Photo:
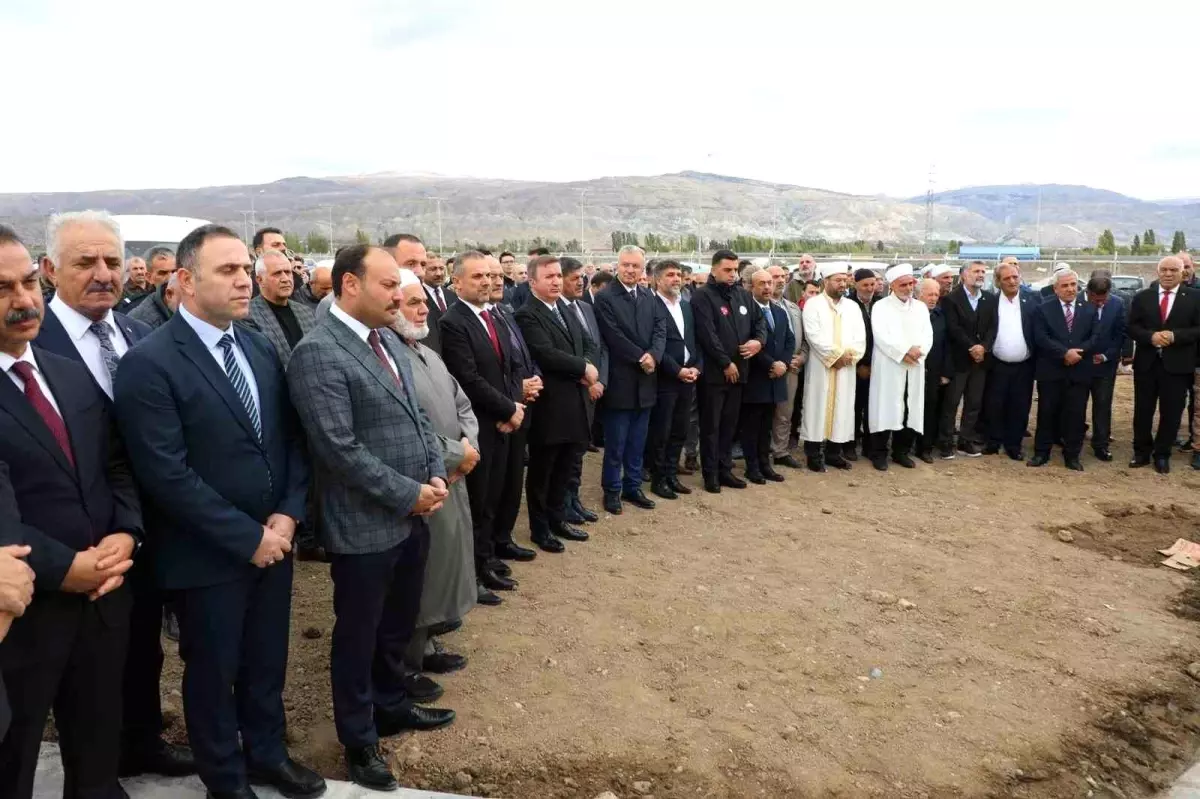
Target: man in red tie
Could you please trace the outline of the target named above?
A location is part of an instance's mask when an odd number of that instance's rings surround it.
[[[454,291],[447,286],[447,268],[444,261],[435,255],[429,253],[423,274],[417,275],[422,278],[429,315],[428,323],[431,333],[422,343],[440,355],[442,354],[439,321],[449,308],[459,300]],[[424,246],[408,243],[410,247]]]
[[[1129,335],[1136,343],[1134,363],[1134,455],[1129,468],[1139,468],[1154,463],[1155,470],[1161,474],[1168,474],[1171,449],[1176,437],[1197,362],[1197,344],[1200,339],[1200,296],[1180,289],[1183,276],[1183,262],[1177,256],[1167,256],[1158,263],[1158,283],[1138,293],[1132,301],[1127,329]],[[1152,431],[1156,407],[1160,413],[1157,432]]]

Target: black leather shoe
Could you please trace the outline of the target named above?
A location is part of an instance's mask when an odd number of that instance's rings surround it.
[[[517,585],[515,581],[509,578],[501,576],[494,571],[484,570],[478,577],[478,581],[486,588],[493,591],[510,591],[515,589]]]
[[[419,673],[410,673],[403,676],[402,681],[407,697],[414,702],[422,703],[435,701],[444,695],[444,688],[435,681]]]
[[[1113,461],[1113,457],[1110,451],[1106,449],[1099,450],[1095,450],[1094,454],[1097,459],[1104,462],[1109,462]]]
[[[691,474],[701,470],[701,468],[697,456],[691,455],[685,456],[684,469],[691,470]]]
[[[1149,466],[1152,460],[1148,457],[1140,457],[1136,456],[1128,463],[1128,468],[1134,469]]]
[[[551,525],[551,532],[557,537],[576,542],[581,542],[589,540],[589,534],[581,529],[572,527],[564,523],[559,525]]]
[[[849,470],[852,468],[852,464],[844,457],[831,457],[827,456],[825,461],[828,466],[843,470]]]
[[[557,554],[565,551],[565,545],[558,538],[548,533],[532,537],[533,543],[544,551]]]
[[[721,494],[721,483],[716,478],[708,477],[704,477],[704,488],[706,492],[713,494]]]
[[[429,636],[432,637],[442,636],[453,632],[461,628],[463,624],[462,618],[458,618],[438,623],[429,627]]]
[[[250,783],[256,785],[266,785],[274,788],[289,799],[307,799],[320,796],[326,792],[326,784],[323,778],[314,771],[289,758],[275,767],[247,766],[247,776]]]
[[[690,467],[685,459],[684,464],[676,466],[676,474],[687,476],[691,476],[695,474],[698,469],[698,463]]]
[[[524,562],[533,561],[536,557],[536,551],[519,546],[514,542],[510,541],[496,547],[496,557],[503,559]]]
[[[477,584],[477,604],[488,606],[498,606],[503,603],[501,597],[481,585]]]
[[[123,750],[119,765],[119,777],[131,777],[147,773],[171,777],[183,777],[196,773],[196,767],[192,751],[189,747],[170,744],[159,738],[148,745]]]
[[[935,461],[932,451],[926,450],[917,451],[917,457],[924,462],[928,464],[933,464]]]
[[[655,508],[655,503],[644,495],[640,488],[635,492],[624,492],[621,496],[621,500],[644,510],[651,510]]]
[[[1154,462],[1154,468],[1157,473],[1165,475],[1170,473],[1170,462],[1168,458],[1156,458]]]
[[[856,462],[860,459],[856,448],[844,449],[841,456],[845,461]],[[836,465],[831,461],[829,461],[829,465]]]
[[[454,710],[423,707],[419,705],[409,705],[402,711],[395,713],[388,713],[376,709],[375,722],[378,734],[383,737],[393,736],[405,730],[428,731],[439,729],[450,725],[456,718]]]
[[[677,477],[672,477],[670,480],[670,488],[678,495],[689,495],[692,493],[692,489],[679,481]]]
[[[651,493],[663,499],[670,500],[674,500],[678,499],[678,495],[674,490],[670,484],[664,481],[659,481],[652,485],[651,489]]]
[[[822,473],[827,471],[823,459],[817,458],[807,458],[807,467],[810,471],[815,472]]]
[[[775,465],[795,469],[801,469],[802,465],[793,455],[789,454],[784,456],[775,458],[774,463]]]
[[[761,470],[764,478],[769,481],[774,482],[784,482],[785,478],[769,466],[763,466]]]
[[[233,791],[206,791],[207,799],[259,799],[257,795],[248,785]]]
[[[311,547],[299,547],[296,552],[296,561],[326,562],[325,563],[331,562],[331,558],[323,547],[318,545]]]
[[[995,455],[999,453],[1001,449],[999,445],[989,444],[984,448],[983,453],[985,455]]]
[[[573,505],[575,512],[582,518],[584,522],[591,523],[597,522],[599,518],[597,514],[583,506],[577,494],[569,497],[569,503]]]
[[[1008,457],[1012,460],[1017,461],[1021,461],[1025,460],[1026,455],[1024,449],[1019,449],[1014,452],[1010,451],[1006,453]]]
[[[888,464],[886,456],[876,456],[871,459],[872,466],[879,471],[888,471]]]
[[[730,473],[725,473],[718,476],[718,481],[721,486],[737,489],[745,489],[747,485],[746,481],[739,478]]]
[[[1065,467],[1069,470],[1081,472],[1085,470],[1078,458],[1065,458]]]
[[[569,500],[564,504],[563,513],[563,518],[566,523],[571,524],[582,524],[586,521],[584,517],[577,512],[572,502]]]
[[[491,571],[502,577],[511,577],[512,573],[511,567],[501,559],[497,558],[493,558],[488,561],[487,566],[487,570]],[[512,582],[517,583],[515,579]]]
[[[1028,461],[1026,465],[1029,467],[1039,468],[1045,466],[1049,461],[1049,457],[1045,455],[1034,454],[1036,455]]]
[[[374,791],[397,791],[399,786],[386,763],[380,755],[377,744],[358,749],[347,748],[344,753],[351,782]]]
[[[892,461],[903,468],[911,469],[915,469],[915,464],[911,457],[906,453],[892,453]]]
[[[448,652],[442,652],[423,656],[422,671],[441,674],[451,673],[465,668],[468,662],[467,656]]]
[[[599,453],[602,449],[594,444],[589,444],[587,448],[587,452],[592,453]]]
[[[623,511],[620,493],[615,493],[605,492],[603,503],[603,507],[606,512],[612,515],[621,515]]]
[[[747,482],[757,485],[765,485],[767,482],[766,478],[761,474],[756,472],[747,472],[745,476]]]
[[[164,607],[162,630],[163,635],[169,640],[178,643],[180,638],[179,620],[177,615],[170,605]]]

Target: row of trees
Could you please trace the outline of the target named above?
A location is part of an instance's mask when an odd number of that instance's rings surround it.
[[[1096,247],[1085,251],[1100,254],[1157,255],[1167,252],[1174,253],[1183,251],[1187,249],[1186,237],[1183,231],[1176,230],[1173,235],[1171,244],[1169,248],[1159,244],[1154,229],[1148,229],[1141,235],[1135,234],[1129,247],[1117,245],[1111,229],[1105,229],[1098,238]]]

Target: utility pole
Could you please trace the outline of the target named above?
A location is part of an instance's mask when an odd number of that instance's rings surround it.
[[[334,229],[332,215],[333,206],[327,206],[328,218],[328,222],[330,230],[329,243],[329,249],[331,255],[336,251]]]
[[[243,233],[244,243],[249,244],[251,240],[249,222],[251,211],[243,210],[239,212],[243,214]]]
[[[932,162],[929,167],[926,206],[926,214],[923,247],[923,254],[928,254],[929,250],[929,243],[932,235],[933,215],[933,197],[935,181],[935,166]]]

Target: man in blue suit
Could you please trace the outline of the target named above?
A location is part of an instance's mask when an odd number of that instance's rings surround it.
[[[309,474],[303,441],[278,356],[265,337],[233,323],[249,316],[251,260],[247,248],[229,228],[207,224],[186,235],[177,251],[182,302],[176,315],[124,356],[115,384],[116,411],[146,507],[146,531],[155,541],[158,584],[176,594],[180,621],[185,719],[200,776],[213,799],[250,799],[250,782],[271,784],[287,797],[315,797],[326,790],[322,777],[289,759],[284,740],[285,719],[282,698],[286,669],[293,564],[289,554],[297,523],[303,519]]]
[[[1087,301],[1096,311],[1094,351],[1092,355],[1092,375],[1090,386],[1092,428],[1091,433],[1092,448],[1097,460],[1108,462],[1113,460],[1110,450],[1112,406],[1116,373],[1126,342],[1126,328],[1127,308],[1124,300],[1112,290],[1112,281],[1106,274],[1094,275],[1087,284]]]
[[[657,370],[665,349],[667,317],[659,313],[655,298],[637,285],[645,266],[644,254],[639,247],[625,246],[618,253],[618,279],[595,298],[595,310],[609,355],[609,382],[604,395],[603,422],[605,441],[602,475],[605,510],[614,515],[622,513],[622,500],[644,509],[652,509],[656,506],[641,489],[644,452],[651,410],[657,402]]]
[[[55,280],[57,290],[45,316],[35,346],[82,364],[109,403],[113,395],[113,379],[121,357],[151,331],[151,327],[112,310],[121,295],[123,247],[118,223],[105,212],[85,211],[52,216],[48,227],[45,269]],[[160,684],[164,657],[161,642],[164,598],[153,577],[153,548],[148,548],[127,576],[133,598],[123,690],[121,775],[126,777],[147,772],[179,777],[195,772],[191,750],[164,742]]]
[[[1078,300],[1078,277],[1071,269],[1055,273],[1053,285],[1055,296],[1038,307],[1034,320],[1034,340],[1037,356],[1035,372],[1039,397],[1034,457],[1026,463],[1031,467],[1041,467],[1047,463],[1054,443],[1061,440],[1066,467],[1075,471],[1084,471],[1079,459],[1083,444],[1087,399],[1092,373],[1095,332],[1095,313],[1091,305]]]
[[[984,450],[985,455],[997,454],[1002,448],[1012,460],[1023,460],[1022,440],[1029,421],[1034,382],[1034,313],[1043,300],[1035,293],[1022,290],[1020,268],[1014,261],[1005,261],[996,267],[994,281],[998,287],[997,300],[998,323],[994,329],[994,341],[987,343],[993,359],[985,388],[983,420],[987,430],[987,443]]]
[[[692,490],[678,480],[679,459],[685,443],[695,396],[696,384],[701,372],[701,354],[695,339],[695,324],[690,303],[682,297],[683,270],[677,260],[665,259],[655,264],[654,273],[658,312],[667,319],[665,345],[657,387],[657,401],[651,413],[644,466],[651,473],[651,492],[667,500],[676,499],[679,494],[690,494]]]
[[[751,275],[750,292],[766,323],[767,334],[765,346],[750,359],[749,379],[743,393],[740,414],[741,442],[746,464],[745,477],[749,482],[761,485],[768,481],[783,482],[785,478],[774,470],[771,464],[770,443],[775,406],[787,398],[786,370],[794,352],[795,340],[784,310],[771,302],[773,279],[769,271],[760,269]]]

